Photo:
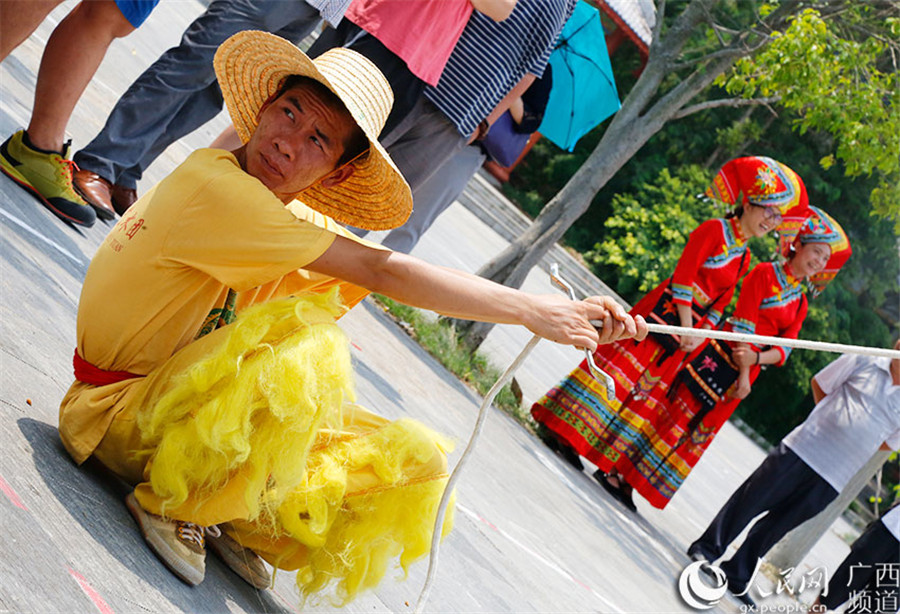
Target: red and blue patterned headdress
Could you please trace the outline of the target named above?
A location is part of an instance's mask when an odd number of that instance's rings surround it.
[[[751,156],[733,159],[723,166],[706,192],[709,197],[730,206],[737,206],[746,203],[767,207],[776,206],[782,215],[786,215],[789,211],[797,215],[807,211],[808,204],[805,186],[799,176],[791,169],[782,163],[764,156]]]
[[[785,258],[789,257],[792,248],[795,244],[820,243],[828,245],[831,250],[831,255],[824,269],[808,279],[812,287],[813,296],[818,295],[836,275],[852,254],[852,249],[847,234],[836,220],[823,210],[812,205],[809,209],[811,214],[801,220],[794,216],[786,217],[779,228],[780,236],[780,251]]]

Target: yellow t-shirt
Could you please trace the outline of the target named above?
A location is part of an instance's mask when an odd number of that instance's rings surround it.
[[[366,290],[338,280],[299,269],[323,255],[338,234],[371,245],[341,228],[332,220],[295,201],[288,208],[258,180],[244,172],[231,152],[204,148],[190,155],[187,160],[134,204],[110,232],[90,263],[82,289],[77,319],[77,348],[83,359],[104,370],[148,374],[197,337],[213,310],[230,309],[238,310],[259,302],[306,291],[320,292],[338,284],[346,303],[354,304],[365,296]],[[60,415],[60,434],[78,463],[90,455],[107,430],[116,404],[128,382],[98,388],[75,382],[64,400]],[[230,288],[238,292],[233,306],[224,304]],[[84,403],[78,401],[86,391]]]

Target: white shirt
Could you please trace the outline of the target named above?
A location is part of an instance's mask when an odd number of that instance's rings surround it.
[[[843,355],[820,371],[814,378],[826,395],[815,407],[806,420],[785,437],[783,442],[807,464],[840,493],[855,475],[885,442],[893,449],[900,447],[900,386],[894,385],[889,368],[891,359],[849,355]]]
[[[896,505],[881,517],[881,521],[892,535],[900,542],[900,505]]]

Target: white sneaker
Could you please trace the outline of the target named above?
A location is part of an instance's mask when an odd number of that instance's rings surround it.
[[[141,507],[132,492],[125,499],[126,506],[137,522],[146,541],[151,549],[172,572],[187,584],[195,586],[203,581],[205,574],[205,528],[193,523],[165,518],[148,512]]]
[[[243,546],[216,526],[214,533],[211,526],[207,534],[207,546],[224,561],[228,567],[249,584],[255,588],[260,589],[268,588],[271,584],[271,577],[262,559],[252,550]]]

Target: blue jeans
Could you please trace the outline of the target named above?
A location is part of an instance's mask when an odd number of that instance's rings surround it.
[[[114,184],[134,189],[146,168],[173,142],[195,130],[216,116],[222,108],[223,100],[214,72],[213,57],[219,45],[236,32],[253,29],[271,32],[296,43],[308,35],[322,21],[319,12],[302,0],[215,0],[186,30],[178,47],[169,49],[134,82],[118,101],[101,132],[83,149],[75,154],[74,159],[80,168],[93,172]]]

